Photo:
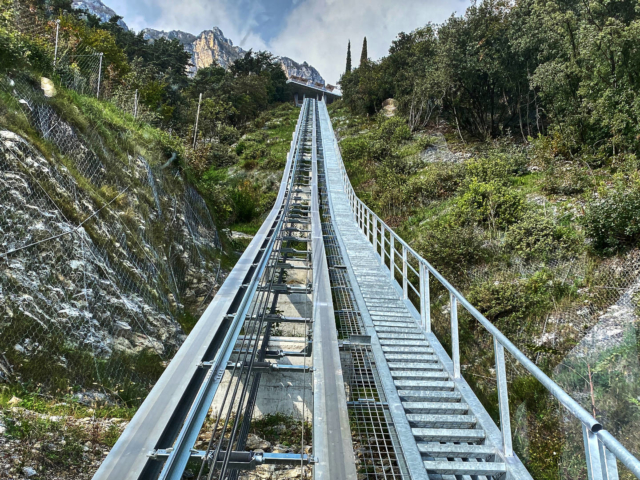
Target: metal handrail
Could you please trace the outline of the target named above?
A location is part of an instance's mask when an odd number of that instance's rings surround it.
[[[377,215],[357,197],[349,179],[342,157],[341,150],[332,127],[331,131],[346,193],[358,225],[378,254],[376,244],[381,244],[380,261],[389,272],[394,282],[396,268],[402,276],[402,288],[405,300],[408,300],[408,277],[407,273],[408,255],[412,256],[419,264],[420,293],[416,293],[419,300],[418,312],[425,332],[431,333],[431,326],[429,292],[429,274],[433,275],[449,292],[451,304],[452,346],[452,358],[454,369],[454,380],[460,377],[460,362],[459,353],[457,304],[462,305],[493,337],[495,350],[501,434],[503,439],[502,454],[506,457],[513,456],[504,350],[505,349],[567,409],[582,423],[589,480],[617,480],[618,476],[616,463],[611,457],[612,455],[623,464],[640,479],[640,461],[616,439],[584,408],[548,376],[521,351],[494,325],[482,314],[426,260],[424,259],[400,237]],[[371,239],[371,221],[376,224],[375,233]],[[396,264],[395,257],[401,257],[400,265]],[[382,241],[378,243],[378,232],[380,232]],[[389,245],[390,250],[387,255],[385,244]],[[389,241],[385,237],[385,232],[389,233]],[[400,252],[396,248],[396,244],[402,247]],[[387,267],[385,256],[390,261]]]

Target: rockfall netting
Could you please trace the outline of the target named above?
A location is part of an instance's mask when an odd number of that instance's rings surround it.
[[[40,84],[27,76],[0,78],[0,90],[19,106],[24,118],[45,142],[38,148],[10,131],[0,131],[0,333],[0,379],[25,384],[37,390],[59,393],[73,393],[90,401],[119,399],[134,404],[144,397],[184,339],[183,320],[197,318],[214,295],[221,278],[220,269],[220,243],[216,227],[203,198],[169,165],[156,165],[134,152],[126,162],[111,155],[96,132],[82,133],[61,118]]]

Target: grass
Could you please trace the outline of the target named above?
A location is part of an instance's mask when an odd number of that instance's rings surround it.
[[[280,413],[276,413],[263,416],[262,418],[254,419],[251,424],[251,433],[257,435],[261,438],[275,444],[279,443],[285,446],[297,447],[301,445],[303,432],[305,445],[310,445],[312,442],[312,429],[310,423],[297,420],[290,416]]]
[[[136,407],[128,407],[116,404],[108,404],[89,406],[79,402],[77,398],[72,395],[66,395],[57,397],[35,393],[18,385],[5,385],[0,391],[0,410],[8,410],[14,407],[23,408],[28,411],[41,414],[79,418],[93,417],[98,418],[112,418],[131,419],[136,411]],[[17,403],[9,403],[14,397],[21,400]]]

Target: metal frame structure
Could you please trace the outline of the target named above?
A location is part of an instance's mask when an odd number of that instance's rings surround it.
[[[314,450],[317,460],[314,470],[314,479],[357,480],[349,419],[346,408],[346,398],[343,374],[341,369],[334,309],[320,216],[317,131],[316,102],[312,102],[313,108],[312,169],[312,242],[314,282],[313,316],[315,333],[313,346],[314,366],[314,409],[313,426]]]
[[[535,378],[582,424],[589,480],[618,480],[616,459],[626,466],[636,477],[640,478],[640,461],[635,457],[577,402],[529,359],[497,328],[490,322],[427,261],[418,254],[357,197],[348,177],[339,149],[339,145],[331,128],[332,140],[338,158],[345,191],[356,223],[374,249],[381,264],[387,271],[392,282],[400,293],[408,307],[422,326],[428,340],[433,344],[440,344],[431,329],[430,293],[430,278],[434,278],[449,292],[452,348],[451,369],[454,379],[461,380],[459,344],[458,307],[461,306],[475,318],[493,337],[496,362],[496,380],[498,387],[501,430],[500,454],[507,460],[514,457],[510,421],[505,358],[505,350]],[[413,285],[412,278],[418,278],[419,286]],[[449,358],[442,348],[440,355]],[[418,299],[415,306],[412,298]],[[327,109],[322,103],[320,108]]]
[[[527,480],[531,477],[513,451],[510,421],[505,352],[510,354],[582,423],[589,480],[618,480],[617,460],[640,479],[640,462],[574,400],[535,365],[438,273],[356,196],[346,172],[325,103],[307,98],[301,109],[275,206],[215,297],[95,475],[96,480],[180,479],[190,458],[201,462],[200,478],[208,465],[208,478],[238,479],[238,471],[264,464],[313,465],[315,480],[396,479],[428,480],[431,474],[516,479]],[[244,451],[262,375],[274,371],[313,375],[313,457],[306,454],[275,454]],[[461,374],[458,314],[461,305],[493,336],[501,429],[495,424]],[[434,278],[449,292],[452,357],[445,351],[431,329],[430,281]],[[304,350],[298,352],[270,351],[271,325],[280,321],[302,325]],[[277,312],[278,297],[294,293],[312,294],[312,318],[285,316]],[[224,398],[206,451],[193,449],[218,390]],[[286,269],[303,269],[313,274],[297,287],[283,282]],[[312,357],[314,366],[273,364],[267,358]],[[356,438],[367,452],[356,459],[353,446]],[[230,379],[225,389],[220,387],[225,374]],[[364,431],[370,444],[361,441]]]
[[[292,142],[278,196],[271,212],[258,232],[195,327],[137,412],[95,475],[95,480],[110,479],[126,480],[130,479],[157,478],[163,468],[163,463],[155,460],[152,453],[164,449],[170,453],[164,464],[164,478],[180,478],[182,471],[178,472],[190,458],[194,437],[198,432],[222,377],[237,337],[276,238],[275,233],[282,227],[285,202],[290,195],[294,166],[302,147],[301,142],[302,117],[308,109],[302,109]]]

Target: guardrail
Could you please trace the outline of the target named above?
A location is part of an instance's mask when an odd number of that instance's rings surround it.
[[[410,296],[417,298],[418,305],[414,305],[419,314],[425,333],[431,333],[430,290],[431,275],[449,292],[450,302],[452,360],[454,368],[454,379],[461,378],[458,315],[458,306],[461,305],[492,335],[496,362],[496,374],[501,432],[503,441],[503,456],[513,457],[505,358],[505,349],[559,401],[582,424],[588,475],[589,480],[618,480],[617,459],[640,480],[640,462],[585,409],[539,368],[496,327],[487,319],[428,262],[418,254],[357,197],[348,177],[338,142],[334,133],[333,138],[345,188],[356,222],[375,250],[382,264],[402,290],[404,299],[414,303]],[[418,289],[410,280],[410,275],[419,280]],[[396,280],[396,273],[400,274],[400,281]]]

